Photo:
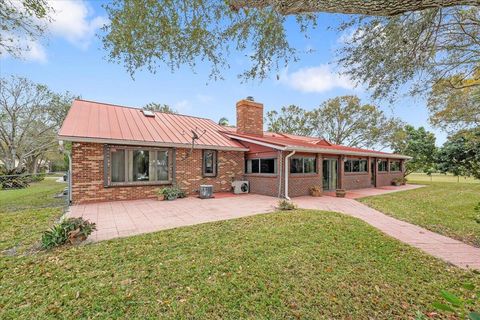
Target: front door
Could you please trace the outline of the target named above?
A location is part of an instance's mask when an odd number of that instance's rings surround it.
[[[328,191],[335,190],[337,187],[338,167],[338,163],[337,159],[324,159],[323,162],[323,190]]]

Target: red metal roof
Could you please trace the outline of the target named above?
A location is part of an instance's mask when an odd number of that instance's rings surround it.
[[[174,114],[155,112],[155,117],[148,117],[144,115],[142,109],[82,100],[75,100],[58,134],[60,139],[75,141],[82,141],[139,144],[144,143],[154,145],[191,145],[191,130],[195,130],[201,137],[194,143],[201,147],[207,147],[247,150],[242,144],[220,133],[225,129],[210,119]]]
[[[336,153],[341,152],[356,154],[370,154],[380,156],[400,158],[407,159],[411,157],[378,151],[338,145],[334,145],[323,139],[317,139],[310,137],[306,137],[273,133],[268,133],[261,137],[255,135],[241,134],[235,133],[232,129],[224,132],[235,139],[236,137],[240,140],[258,141],[258,142],[285,148],[288,150],[300,149],[315,151],[316,149],[325,153],[326,152],[331,151]]]

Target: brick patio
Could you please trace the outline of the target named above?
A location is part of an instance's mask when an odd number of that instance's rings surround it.
[[[141,200],[108,202],[71,206],[68,215],[74,217],[82,217],[96,223],[98,230],[89,237],[90,241],[98,241],[180,227],[190,225],[237,218],[271,212],[275,210],[278,198],[252,194],[242,195],[219,194],[217,198],[205,200],[192,197],[170,201]],[[325,196],[319,198],[309,197],[297,197],[292,200],[301,208],[340,212],[361,219],[389,236],[420,249],[429,254],[459,267],[480,269],[480,249],[450,238],[440,235],[417,226],[391,217],[358,202],[350,198],[356,198],[413,189],[422,186],[408,186],[377,189],[360,189],[353,192],[348,192],[349,198],[340,198]]]

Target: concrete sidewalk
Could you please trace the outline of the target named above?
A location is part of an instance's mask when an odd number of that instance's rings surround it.
[[[295,198],[294,201],[300,208],[322,210],[340,212],[361,219],[384,233],[405,243],[420,249],[429,254],[462,268],[480,269],[480,249],[430,231],[415,225],[402,221],[386,215],[359,202],[352,199],[328,197],[329,196],[320,198],[304,197]]]

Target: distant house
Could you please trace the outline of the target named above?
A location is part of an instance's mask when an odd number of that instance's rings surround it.
[[[403,176],[404,163],[409,157],[400,155],[356,148],[334,145],[323,139],[267,132],[263,132],[263,104],[245,98],[236,103],[237,127],[224,127],[209,119],[176,114],[144,112],[140,109],[83,100],[75,100],[58,135],[59,139],[72,142],[72,201],[76,203],[99,201],[138,199],[155,197],[154,191],[162,186],[175,185],[191,194],[197,194],[201,184],[212,184],[215,192],[230,192],[232,181],[239,180],[249,181],[251,193],[282,197],[308,196],[310,186],[320,186],[325,192],[339,188],[352,189],[390,185],[394,178]],[[195,135],[194,146],[192,149],[192,139]]]

